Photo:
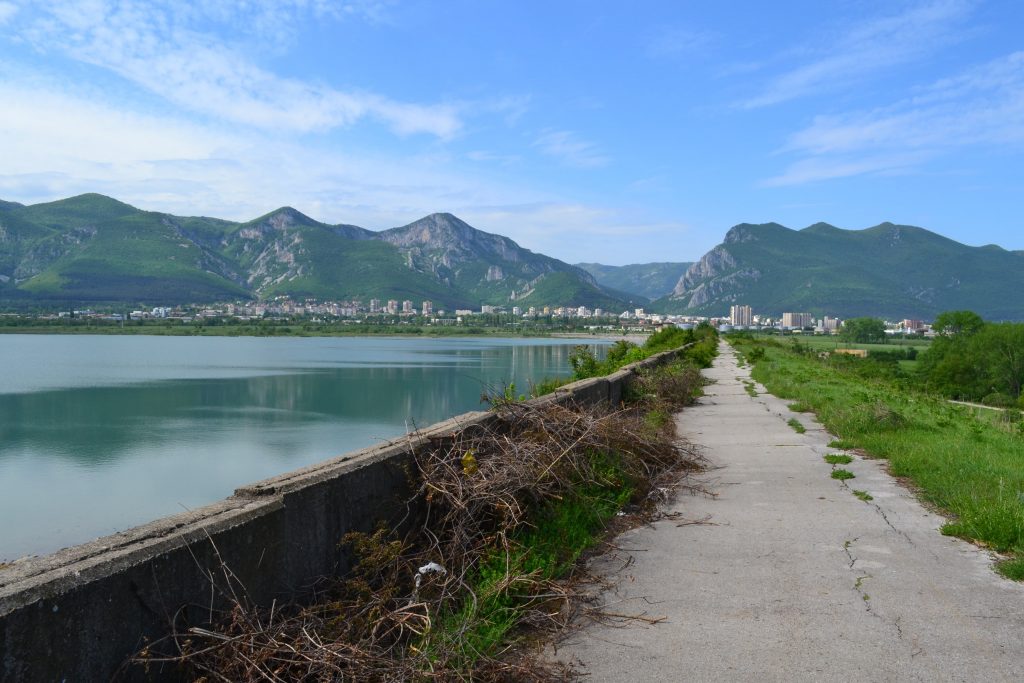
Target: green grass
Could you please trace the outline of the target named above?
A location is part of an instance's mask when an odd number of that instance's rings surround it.
[[[795,341],[816,351],[832,351],[836,349],[862,349],[870,351],[885,351],[902,350],[912,346],[922,352],[930,347],[931,341],[924,339],[897,339],[884,343],[860,343],[844,341],[837,336],[818,336],[809,334],[784,338],[784,343],[791,343]]]
[[[838,468],[833,470],[831,474],[831,478],[839,480],[847,480],[855,478],[855,474],[846,469]]]
[[[834,448],[855,449],[870,456],[887,459],[893,476],[909,478],[922,499],[944,511],[952,520],[942,528],[944,533],[977,542],[1011,557],[999,570],[1007,576],[1024,574],[1024,436],[1014,423],[1006,424],[976,417],[970,409],[950,404],[944,398],[916,390],[911,381],[886,375],[882,366],[859,362],[820,360],[815,355],[799,355],[776,345],[766,344],[766,358],[755,366],[751,374],[776,396],[810,404],[825,427],[840,438],[829,445]]]
[[[799,434],[802,434],[806,432],[806,429],[800,421],[794,418],[790,418],[786,423],[792,428]]]
[[[813,408],[809,405],[803,402],[798,402],[790,403],[788,407],[791,411],[805,413],[809,412],[813,412]]]
[[[851,463],[853,459],[851,456],[843,454],[828,454],[824,456],[824,460],[828,463],[834,465]]]
[[[425,652],[454,648],[460,653],[466,671],[481,654],[493,655],[506,643],[519,622],[524,604],[535,601],[526,583],[561,578],[570,572],[583,552],[598,541],[607,523],[630,499],[633,491],[610,463],[607,479],[615,484],[604,487],[590,486],[579,489],[573,495],[540,512],[534,520],[532,529],[511,539],[509,553],[497,550],[484,558],[470,584],[476,600],[468,600],[456,610],[440,615],[437,623],[416,646]],[[522,577],[522,586],[507,581],[509,576]]]
[[[873,496],[872,496],[867,492],[863,490],[853,490],[852,492],[854,496],[863,501],[868,502],[873,500]]]
[[[752,397],[757,397],[758,394],[755,383],[747,381],[743,382],[746,393]]]

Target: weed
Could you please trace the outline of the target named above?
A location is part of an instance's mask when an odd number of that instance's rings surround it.
[[[853,472],[845,469],[839,468],[832,471],[831,478],[839,480],[848,480],[856,477]]]
[[[743,382],[746,393],[752,397],[757,397],[758,393],[756,389],[756,386],[753,382],[745,381]]]
[[[833,465],[844,464],[848,464],[854,460],[851,456],[843,454],[828,454],[824,456],[824,460],[829,464]]]
[[[670,416],[666,411],[657,409],[647,412],[644,416],[645,423],[653,429],[659,429],[664,427],[668,423]]]
[[[1001,561],[996,564],[996,570],[1003,576],[1009,579],[1017,581],[1024,581],[1024,558],[1017,557],[1013,559]]]
[[[853,490],[852,492],[854,496],[863,501],[867,502],[873,500],[873,496],[872,496],[867,492],[863,490]]]
[[[800,421],[795,418],[790,418],[786,423],[792,428],[799,434],[802,434],[806,432],[806,428],[804,426]]]
[[[793,403],[788,406],[791,411],[804,413],[813,412],[813,408],[809,405],[801,401]]]

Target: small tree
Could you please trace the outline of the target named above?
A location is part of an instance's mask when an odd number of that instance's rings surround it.
[[[955,337],[961,335],[969,336],[979,331],[985,324],[984,320],[977,314],[970,310],[945,311],[936,317],[932,327],[938,334]]]
[[[861,317],[859,318],[853,318],[845,321],[841,330],[840,337],[847,341],[860,343],[885,342],[885,327],[884,323],[881,319],[868,317]]]

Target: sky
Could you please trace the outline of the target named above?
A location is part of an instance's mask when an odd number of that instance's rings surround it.
[[[288,204],[320,221],[386,230],[434,212],[452,212],[479,229],[507,235],[524,247],[571,262],[629,263],[697,260],[736,223],[774,221],[798,230],[819,221],[858,230],[886,221],[924,227],[967,244],[1024,249],[1024,6],[1019,0],[661,2],[445,0],[441,1],[186,0],[0,0],[0,199],[32,204],[95,191],[149,210],[247,220]]]

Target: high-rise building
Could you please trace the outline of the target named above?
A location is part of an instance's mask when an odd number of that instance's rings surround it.
[[[378,299],[371,299],[369,303],[369,313],[379,313],[381,310],[381,301]]]
[[[404,300],[402,303],[402,315],[410,315],[413,313],[412,300]]]
[[[422,315],[427,316],[432,315],[433,311],[432,302],[428,300],[424,300],[422,304]]]
[[[753,324],[753,317],[752,308],[747,305],[734,305],[730,307],[730,323],[735,326],[740,325],[745,326],[749,326]]]
[[[782,325],[785,328],[800,328],[814,326],[814,321],[813,316],[809,313],[805,313],[783,312]]]
[[[398,310],[398,300],[388,300],[387,305],[387,312],[392,315],[397,314]]]

